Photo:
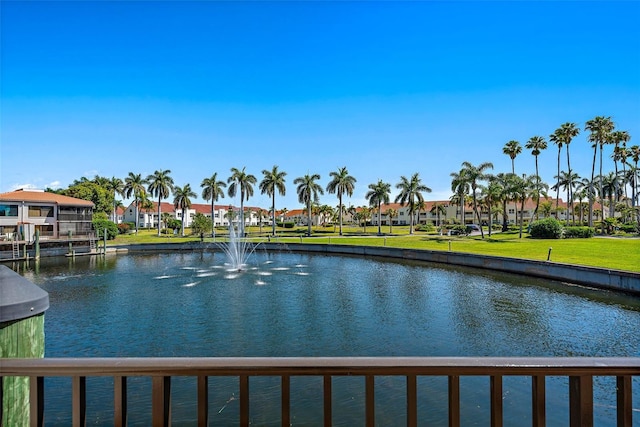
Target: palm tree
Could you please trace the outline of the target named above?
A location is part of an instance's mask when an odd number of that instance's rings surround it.
[[[567,192],[567,215],[566,220],[568,225],[570,219],[569,215],[573,213],[572,202],[571,204],[570,199],[573,189],[578,186],[580,178],[578,174],[561,171],[559,177],[554,177],[557,178],[557,183],[561,188]],[[554,185],[551,189],[559,190]],[[573,217],[573,223],[575,226],[575,217]]]
[[[225,198],[223,187],[226,187],[226,183],[222,180],[218,180],[217,173],[215,173],[209,178],[203,179],[200,185],[203,189],[202,196],[205,201],[211,200],[211,210],[212,232],[212,237],[215,238],[215,202],[221,197]]]
[[[266,194],[272,198],[272,205],[271,209],[272,215],[272,235],[276,237],[275,202],[275,198],[276,192],[283,196],[286,194],[285,177],[287,173],[283,171],[279,171],[277,165],[273,165],[272,170],[262,170],[263,178],[259,185],[261,194]]]
[[[462,169],[457,173],[454,172],[449,175],[452,177],[451,189],[454,194],[451,198],[451,202],[459,206],[461,211],[461,224],[464,225],[465,223],[465,207],[466,197],[469,191],[470,187],[469,182],[466,177],[466,171]]]
[[[631,176],[632,186],[632,199],[631,197],[633,211],[636,211],[636,218],[639,225],[640,223],[640,210],[636,210],[636,201],[638,194],[638,163],[640,159],[640,146],[634,145],[629,148],[630,152],[630,156],[634,163],[633,167],[630,166],[630,170],[629,172]]]
[[[446,208],[444,205],[438,204],[437,202],[432,205],[430,212],[433,216],[434,213],[437,217],[437,222],[439,230],[440,235],[442,235],[442,225],[440,220],[440,216],[441,214],[446,215]]]
[[[509,220],[507,206],[508,202],[516,199],[515,190],[517,182],[516,178],[520,178],[516,175],[511,173],[499,173],[494,177],[499,186],[499,201],[502,202],[502,215],[503,219],[502,230],[503,232],[508,230],[508,224]]]
[[[117,216],[116,212],[117,208],[116,201],[116,196],[119,195],[124,198],[124,184],[123,180],[114,176],[109,180],[107,181],[105,186],[107,190],[111,192],[113,196],[113,222],[117,224]]]
[[[522,238],[523,226],[524,207],[526,200],[532,197],[532,192],[533,188],[536,184],[536,177],[532,175],[521,177],[513,175],[512,179],[513,185],[512,189],[515,201],[520,203],[519,237]]]
[[[585,130],[591,131],[587,141],[591,142],[594,149],[591,178],[591,182],[594,182],[595,174],[595,167],[597,150],[600,148],[600,177],[602,177],[602,151],[604,144],[607,144],[610,140],[610,134],[613,130],[614,126],[613,122],[610,117],[597,116],[593,119],[586,122],[585,126]],[[589,227],[593,226],[592,218],[593,214],[593,200],[590,198],[589,215]],[[604,218],[604,209],[602,209],[602,233],[604,234],[605,229]],[[602,194],[602,179],[600,179],[599,186],[599,193]]]
[[[487,179],[487,175],[485,172],[489,169],[493,169],[493,164],[490,162],[484,162],[477,166],[465,161],[462,164],[463,176],[467,181],[471,187],[473,203],[473,208],[477,218],[481,233],[481,238],[484,239],[484,235],[480,213],[477,208],[477,196],[476,191],[478,187],[478,182]]]
[[[487,207],[488,213],[488,234],[490,238],[492,234],[493,219],[492,216],[492,211],[494,207],[500,201],[500,197],[502,190],[502,188],[495,176],[489,175],[487,177],[488,181],[488,185],[484,188],[483,187],[482,195],[484,199],[485,206]]]
[[[614,218],[615,214],[615,199],[617,199],[619,195],[620,191],[617,184],[617,177],[614,172],[610,172],[603,177],[603,185],[602,190],[603,192],[600,197],[602,201],[605,197],[608,199],[609,207],[609,216]],[[604,205],[603,208],[604,211]]]
[[[254,175],[245,173],[246,166],[241,169],[231,168],[232,175],[228,178],[227,183],[229,183],[228,194],[231,197],[235,197],[238,189],[240,190],[240,213],[241,217],[239,223],[241,227],[239,231],[240,236],[244,237],[244,201],[246,197],[247,202],[253,194],[253,185],[258,181]]]
[[[287,212],[288,214],[288,210],[285,206],[285,208],[283,208],[279,211],[280,213],[281,220],[283,224],[284,224],[286,217]]]
[[[415,210],[416,203],[424,200],[422,194],[422,192],[430,193],[432,190],[422,183],[418,173],[414,173],[409,180],[405,176],[401,176],[400,181],[395,187],[401,191],[395,199],[396,203],[400,203],[403,207],[405,204],[409,204],[410,222],[410,234],[413,234],[413,214]]]
[[[180,209],[182,213],[181,230],[181,236],[184,237],[184,232],[185,224],[187,216],[187,209],[191,207],[191,198],[195,198],[197,196],[195,192],[193,192],[189,184],[187,184],[183,187],[175,186],[173,190],[174,200],[173,202],[175,210]]]
[[[382,204],[388,204],[390,200],[391,184],[383,182],[381,179],[377,183],[368,185],[369,190],[364,197],[369,201],[371,207],[377,207],[378,221],[378,235],[381,235],[381,216],[382,212],[381,207]]]
[[[530,138],[528,142],[526,143],[525,148],[532,150],[532,154],[535,158],[535,174],[537,177],[539,183],[540,179],[538,165],[538,156],[540,155],[541,151],[547,148],[547,143],[543,136],[535,136]],[[539,197],[538,197],[534,212],[534,216],[537,212],[539,207]]]
[[[372,212],[370,208],[366,206],[361,206],[360,209],[359,216],[363,223],[363,230],[365,234],[367,231],[366,226],[367,228],[367,223],[371,216]]]
[[[129,171],[129,175],[125,179],[125,184],[123,188],[124,193],[124,197],[128,198],[133,195],[136,206],[136,218],[135,222],[136,228],[136,234],[138,233],[139,215],[139,204],[142,196],[146,194],[145,184],[146,184],[145,180],[141,178],[141,174],[135,174]]]
[[[392,234],[393,218],[397,217],[398,216],[398,212],[396,209],[392,208],[388,208],[385,213],[388,216],[389,220],[389,233]]]
[[[158,214],[157,216],[158,222],[157,226],[158,230],[157,236],[161,236],[161,200],[169,197],[172,190],[173,190],[174,180],[168,175],[172,172],[169,170],[157,170],[146,178],[148,185],[148,192],[158,198]]]
[[[613,131],[610,135],[610,143],[614,145],[614,150],[612,156],[614,161],[616,182],[615,180],[616,190],[616,197],[621,196],[622,191],[617,191],[619,184],[618,161],[622,161],[623,152],[626,146],[626,144],[630,139],[630,134],[626,131]],[[617,197],[616,201],[620,200]]]
[[[339,205],[342,206],[342,198],[343,194],[350,196],[352,196],[355,186],[356,180],[353,176],[350,176],[346,167],[341,167],[337,171],[329,173],[332,180],[327,184],[326,191],[331,194],[337,193],[339,201]],[[339,224],[339,234],[342,235],[342,209],[340,209]]]
[[[514,161],[517,156],[522,152],[522,148],[519,142],[514,140],[510,140],[512,141],[507,142],[503,148],[503,153],[509,156],[511,160],[512,164],[512,173],[515,173],[515,168]]]
[[[293,183],[297,186],[298,202],[305,204],[307,209],[308,227],[307,235],[311,236],[312,215],[311,210],[313,202],[319,202],[319,194],[324,194],[322,187],[315,181],[320,179],[320,174],[311,174],[313,175],[306,174],[305,176],[296,178]]]

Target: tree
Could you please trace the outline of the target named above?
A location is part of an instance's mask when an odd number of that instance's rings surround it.
[[[532,150],[532,154],[535,158],[535,174],[537,177],[538,183],[539,185],[540,179],[538,165],[538,156],[540,155],[541,151],[547,148],[547,143],[543,136],[535,136],[530,138],[528,142],[526,143],[525,148]],[[536,214],[539,207],[539,196],[537,199],[536,206],[534,211],[534,215]]]
[[[231,168],[232,175],[228,178],[227,183],[229,182],[228,195],[234,198],[239,188],[240,194],[240,213],[241,217],[239,222],[241,229],[239,230],[240,236],[244,236],[244,201],[246,197],[247,202],[253,194],[253,185],[256,184],[257,180],[255,176],[245,172],[246,167],[242,167],[242,171],[236,168]]]
[[[158,217],[157,215],[158,222],[157,227],[158,231],[156,235],[161,236],[161,200],[169,197],[174,185],[173,179],[170,176],[171,170],[156,170],[154,174],[150,175],[145,179],[148,184],[148,192],[158,198]]]
[[[319,194],[324,194],[323,189],[316,181],[320,179],[320,174],[314,174],[310,175],[309,174],[299,177],[294,180],[294,184],[297,185],[297,193],[299,202],[305,204],[307,209],[308,225],[308,230],[307,235],[311,237],[311,227],[312,219],[311,212],[312,202],[319,202]]]
[[[191,224],[191,228],[192,234],[201,235],[205,233],[209,229],[211,222],[211,220],[201,213],[197,212],[194,216],[193,220]]]
[[[510,173],[498,173],[495,178],[497,183],[499,184],[499,199],[502,204],[502,211],[503,219],[502,230],[503,232],[508,230],[508,224],[509,218],[508,216],[507,205],[509,201],[515,200],[516,196],[515,191],[517,175]]]
[[[605,196],[608,200],[609,208],[609,216],[614,218],[615,214],[615,200],[618,198],[620,191],[617,184],[617,177],[614,172],[610,172],[603,177],[601,177],[603,182],[602,187],[602,192],[600,195],[601,200],[604,200]],[[603,209],[604,211],[604,204]]]
[[[581,132],[575,123],[566,122],[553,132],[555,133],[550,136],[550,140],[558,145],[559,149],[558,158],[558,179],[560,176],[560,148],[564,145],[566,146],[567,154],[567,172],[570,176],[572,173],[570,159],[569,147],[572,139]],[[567,198],[567,203],[571,212],[573,211],[572,206],[573,197],[572,194],[573,188],[569,186],[569,190]],[[557,190],[556,207],[556,219],[558,214],[558,202],[559,194]],[[556,185],[560,185],[557,181]]]
[[[500,197],[502,190],[502,188],[497,180],[494,176],[487,176],[488,181],[488,185],[483,189],[482,194],[484,201],[486,208],[487,206],[489,223],[488,224],[488,233],[491,238],[492,232],[492,225],[493,220],[492,215],[492,211],[495,205],[500,202]]]
[[[512,164],[512,173],[516,174],[515,173],[515,166],[514,162],[516,157],[522,152],[522,148],[519,142],[514,140],[510,140],[512,141],[507,142],[503,148],[503,153],[509,156],[511,160]]]
[[[272,235],[276,237],[275,202],[275,198],[276,192],[283,196],[286,194],[285,177],[288,173],[278,170],[278,166],[274,165],[271,170],[263,170],[262,172],[264,177],[259,186],[261,194],[266,194],[272,198],[272,205],[271,209],[272,217]]]
[[[433,216],[434,213],[437,217],[437,227],[438,225],[440,235],[442,235],[442,225],[440,220],[440,216],[441,214],[446,215],[446,209],[444,205],[438,204],[437,202],[432,205],[430,212]]]
[[[103,212],[107,215],[112,209],[112,195],[107,189],[92,181],[86,180],[88,181],[77,182],[61,192],[61,194],[72,197],[93,202],[94,204],[94,212]]]
[[[215,203],[220,197],[224,198],[225,197],[223,188],[226,187],[226,183],[222,180],[218,180],[217,173],[215,173],[209,178],[204,178],[200,185],[203,189],[202,196],[205,201],[211,200],[211,225],[212,237],[215,238]]]
[[[359,215],[360,219],[363,223],[363,230],[365,234],[367,231],[366,229],[368,220],[372,217],[371,216],[372,212],[370,208],[366,206],[361,206],[360,209]]]
[[[406,176],[401,176],[400,181],[395,187],[400,190],[399,195],[395,198],[395,202],[404,206],[408,203],[410,216],[410,234],[413,234],[413,214],[415,211],[415,206],[417,202],[423,201],[422,192],[430,193],[432,190],[422,183],[418,173],[414,173],[409,180]]]
[[[389,233],[392,234],[393,218],[397,217],[398,216],[398,212],[396,209],[392,208],[388,208],[386,211],[386,215],[388,216],[389,220]]]
[[[626,144],[630,139],[630,134],[626,131],[615,131],[610,134],[610,143],[614,145],[614,150],[612,156],[614,161],[616,182],[615,180],[616,189],[616,193],[617,197],[621,196],[622,192],[618,190],[619,184],[618,161],[622,161],[623,155],[627,151],[625,150]],[[619,197],[615,200],[618,201]],[[625,187],[626,190],[626,184]]]
[[[567,216],[566,220],[568,225],[570,219],[569,216],[573,211],[572,207],[572,203],[570,203],[570,198],[573,190],[578,184],[580,178],[578,174],[561,171],[560,176],[554,178],[557,178],[557,183],[562,189],[567,191]],[[556,190],[558,190],[555,186],[551,188]],[[575,224],[575,216],[573,219],[574,226]]]
[[[477,166],[465,161],[462,164],[462,168],[463,172],[462,175],[466,180],[470,186],[472,191],[473,208],[477,218],[481,233],[481,238],[484,239],[484,235],[480,213],[477,208],[477,196],[476,192],[479,181],[486,180],[487,176],[486,171],[489,169],[493,169],[493,164],[489,162],[484,162]]]
[[[532,197],[532,192],[533,188],[536,183],[536,177],[531,175],[522,178],[513,174],[512,181],[512,191],[516,202],[520,201],[519,238],[522,238],[523,228],[524,207],[526,200]]]
[[[181,230],[181,236],[184,237],[184,230],[186,219],[187,209],[191,207],[191,198],[195,198],[197,196],[195,192],[193,192],[189,184],[187,184],[183,187],[175,186],[173,191],[174,199],[173,203],[176,210],[180,209],[182,213]]]
[[[368,185],[369,190],[364,197],[369,201],[371,207],[377,207],[378,223],[378,235],[381,235],[381,217],[382,213],[381,206],[383,203],[388,204],[390,200],[391,184],[383,182],[381,179],[377,183]]]
[[[146,182],[143,178],[142,180],[141,174],[134,174],[133,172],[129,172],[129,175],[125,179],[124,192],[125,196],[123,197],[129,198],[133,195],[136,208],[136,213],[135,211],[136,218],[135,222],[136,228],[136,234],[138,233],[139,223],[139,204],[142,196],[146,194],[145,186]]]
[[[342,167],[336,171],[330,173],[331,180],[326,187],[327,192],[331,194],[337,193],[339,201],[339,205],[342,206],[342,196],[345,194],[351,197],[353,193],[356,181],[355,177],[350,176],[346,167]],[[339,234],[342,235],[342,209],[340,209],[339,224]]]
[[[117,216],[116,209],[117,211],[116,200],[116,196],[119,195],[124,198],[124,184],[123,180],[114,176],[106,183],[106,189],[112,193],[113,199],[113,213],[112,220],[114,223],[117,222]]]
[[[461,215],[461,224],[464,225],[465,223],[465,210],[466,196],[468,195],[470,187],[468,179],[466,177],[466,171],[462,168],[459,173],[453,172],[449,175],[452,177],[451,189],[454,194],[451,198],[450,201],[460,207]]]
[[[634,163],[633,167],[630,164],[630,169],[629,173],[631,176],[632,186],[632,207],[636,212],[636,219],[640,227],[640,210],[636,210],[636,201],[638,194],[638,178],[639,174],[638,163],[640,159],[640,146],[635,145],[630,147],[630,156]]]
[[[592,148],[594,148],[594,153],[592,166],[591,181],[593,184],[595,176],[595,167],[597,150],[600,148],[600,177],[602,177],[602,149],[604,145],[610,141],[610,134],[613,130],[614,126],[613,122],[610,117],[597,116],[593,119],[586,122],[585,129],[591,132],[587,140],[592,143]],[[590,198],[589,215],[589,226],[593,227],[593,200]],[[602,180],[600,178],[599,193],[602,194]],[[604,229],[605,225],[603,220],[602,225],[602,232],[604,235]],[[602,211],[604,220],[604,208]]]

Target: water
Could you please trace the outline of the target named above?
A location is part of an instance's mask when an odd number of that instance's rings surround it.
[[[640,356],[640,299],[619,294],[567,286],[548,281],[460,268],[427,267],[409,262],[382,262],[369,259],[303,254],[256,252],[251,256],[243,271],[229,271],[223,253],[181,253],[42,260],[38,268],[20,272],[50,293],[51,306],[45,315],[46,357],[274,356]],[[364,413],[364,380],[358,377],[333,379],[333,408],[335,425],[362,424]],[[293,425],[322,425],[322,378],[293,378],[291,385]],[[405,380],[401,377],[376,378],[376,420],[378,425],[405,425]],[[418,379],[419,424],[447,425],[446,377],[422,377]],[[487,377],[464,377],[461,381],[462,425],[489,425],[489,381]],[[251,379],[251,418],[254,425],[279,425],[279,377]],[[234,378],[210,378],[210,416],[212,425],[238,425],[238,380]],[[505,425],[530,425],[530,381],[523,377],[505,377],[503,398]],[[87,380],[88,424],[112,425],[112,378],[91,378]],[[68,425],[71,411],[70,379],[46,379],[46,425]],[[173,379],[173,425],[195,425],[195,379]],[[550,377],[547,381],[547,426],[568,425],[568,385],[566,379]],[[129,378],[129,426],[148,425],[150,410],[150,379]],[[594,378],[595,425],[615,425],[615,379]],[[634,379],[634,408],[640,408],[640,380]],[[640,412],[634,412],[636,424]]]

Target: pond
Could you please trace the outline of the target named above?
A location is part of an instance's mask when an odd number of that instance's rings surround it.
[[[45,317],[46,357],[167,357],[414,356],[640,356],[640,299],[628,295],[587,289],[528,277],[454,267],[353,257],[258,251],[251,256],[246,272],[227,271],[221,252],[162,253],[68,259],[45,259],[20,272],[49,293],[51,305]],[[322,377],[292,379],[292,425],[322,425]],[[333,414],[336,425],[362,424],[364,413],[364,378],[334,378]],[[376,378],[376,421],[378,425],[406,425],[404,377]],[[447,377],[420,377],[418,383],[418,416],[421,424],[447,425]],[[461,416],[463,425],[489,425],[489,377],[466,377],[461,380]],[[211,425],[238,425],[238,378],[211,378],[209,396]],[[251,420],[254,425],[279,425],[279,378],[251,379]],[[505,377],[503,396],[505,426],[530,424],[530,379],[523,377]],[[87,380],[88,425],[112,425],[113,390],[111,378],[91,378]],[[70,379],[46,379],[46,425],[67,425],[71,416]],[[195,425],[195,379],[173,379],[173,425]],[[568,380],[551,377],[547,378],[547,426],[568,425]],[[594,382],[594,414],[597,425],[615,425],[615,379],[595,377]],[[129,425],[148,425],[150,418],[150,379],[129,379]],[[640,407],[640,380],[634,379],[634,408]]]

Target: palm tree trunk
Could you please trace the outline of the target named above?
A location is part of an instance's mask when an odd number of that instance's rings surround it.
[[[311,211],[311,202],[309,199],[307,207],[308,219],[308,230],[307,235],[310,236],[311,236],[311,226],[312,222]]]
[[[276,232],[275,207],[275,188],[273,189],[272,202],[272,234],[274,238],[276,236]]]
[[[560,163],[561,147],[560,145],[558,149],[557,174],[556,195],[556,213],[555,211],[556,220],[559,219],[559,213],[558,209],[559,205],[559,198],[560,178]]]
[[[381,204],[379,201],[378,206],[378,235],[381,235]]]
[[[595,197],[593,193],[593,183],[595,176],[595,168],[597,149],[598,145],[597,142],[594,145],[594,153],[592,165],[592,170],[590,186],[589,203],[589,211],[588,226],[593,228],[593,205]]]
[[[570,213],[572,216],[572,222],[575,227],[575,214],[573,208],[573,191],[571,182],[570,183],[568,191],[568,199],[567,203],[571,204],[570,205]],[[569,144],[566,145],[567,151],[567,159],[568,171],[569,181],[571,181],[571,171],[570,162],[569,148]],[[567,219],[567,224],[568,222],[568,217]]]
[[[342,195],[340,192],[339,197],[339,235],[341,236],[343,235],[342,226]]]
[[[158,219],[157,217],[158,223],[158,237],[160,237],[161,233],[161,220],[160,222],[161,214],[161,198],[159,195],[158,204]]]
[[[605,226],[604,222],[605,218],[605,210],[603,200],[603,183],[602,168],[603,146],[601,143],[600,148],[600,156],[599,175],[600,173],[599,180],[599,189],[601,205],[602,219],[601,224],[601,228],[603,235],[605,232]]]
[[[212,195],[211,211],[212,229],[212,238],[216,239],[215,238],[215,217],[214,210],[215,212],[214,199]]]

